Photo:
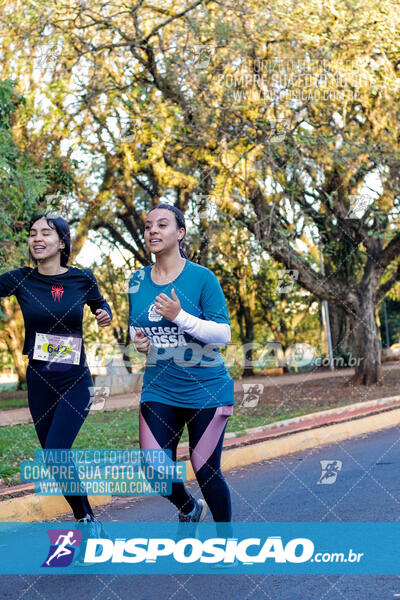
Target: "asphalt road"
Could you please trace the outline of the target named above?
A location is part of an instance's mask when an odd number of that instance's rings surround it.
[[[400,426],[343,442],[236,469],[226,474],[231,490],[235,521],[396,521],[400,519]],[[152,576],[104,575],[90,575],[0,576],[0,598],[16,600],[72,600],[77,597],[81,600],[191,600],[224,598],[246,600],[356,600],[367,599],[382,600],[400,597],[400,564],[399,560],[399,576],[310,575],[306,576],[258,575],[156,575]],[[115,499],[112,504],[95,510],[101,520],[136,521],[149,521],[176,520],[174,509],[164,498],[150,497],[145,499]],[[335,483],[328,485],[317,484],[321,474],[320,460],[334,460],[343,462]],[[197,486],[192,482],[188,487],[196,493]]]

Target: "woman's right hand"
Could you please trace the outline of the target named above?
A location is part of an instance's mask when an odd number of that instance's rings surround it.
[[[142,353],[147,354],[149,353],[150,345],[150,341],[148,337],[142,332],[141,331],[137,331],[135,335],[133,343],[134,343],[134,346],[137,351]]]

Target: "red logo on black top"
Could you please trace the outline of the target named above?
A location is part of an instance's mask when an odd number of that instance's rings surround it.
[[[54,301],[60,301],[64,292],[64,289],[62,285],[53,285],[51,289],[51,291],[53,298]]]

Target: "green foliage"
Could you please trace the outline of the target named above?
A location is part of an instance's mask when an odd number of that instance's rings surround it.
[[[43,164],[43,173],[48,183],[47,194],[54,188],[54,191],[63,194],[65,194],[73,192],[76,182],[75,177],[73,172],[73,168],[77,169],[78,161],[74,160],[70,161],[54,156],[49,156],[44,159]]]
[[[46,186],[46,180],[44,174],[36,165],[35,157],[24,151],[14,142],[12,128],[12,121],[19,105],[23,103],[23,97],[15,91],[13,82],[8,81],[0,82],[0,265],[4,264],[9,268],[20,266],[21,260],[26,257],[26,249],[22,247],[26,235],[25,226],[28,219],[33,213],[36,202]]]
[[[202,263],[218,270],[228,296],[230,312],[239,316],[235,334],[244,329],[245,313],[248,307],[255,323],[255,336],[264,337],[266,328],[288,341],[295,336],[316,337],[317,313],[305,315],[298,324],[293,317],[307,301],[296,287],[293,296],[276,299],[268,286],[276,284],[268,278],[255,278],[261,257],[300,271],[299,285],[317,298],[326,298],[353,313],[358,309],[352,292],[376,266],[391,240],[397,239],[400,213],[399,142],[400,91],[397,10],[395,0],[353,0],[316,4],[313,0],[270,2],[201,3],[188,6],[181,17],[182,3],[170,0],[165,9],[141,3],[130,13],[122,0],[100,6],[92,0],[81,3],[37,3],[24,10],[18,5],[10,15],[3,43],[3,80],[18,74],[19,89],[26,99],[24,134],[43,157],[61,157],[61,141],[68,141],[68,160],[75,151],[80,161],[73,166],[75,181],[55,163],[42,161],[50,193],[76,186],[82,218],[77,227],[81,241],[90,227],[145,266],[150,261],[142,236],[145,211],[161,199],[173,201],[190,215],[191,202],[200,205],[194,194],[212,195],[220,211],[214,231],[204,239],[208,219],[192,220],[190,238]],[[374,179],[374,202],[356,219],[347,217],[353,200],[362,195]],[[18,179],[7,166],[9,195],[19,197]],[[320,277],[315,244],[322,247],[326,277]],[[255,243],[253,227],[263,219],[268,221]],[[22,160],[8,140],[10,165]],[[10,100],[4,99],[4,120],[12,113]],[[241,240],[248,244],[249,254],[243,250]],[[248,297],[247,308],[238,300]],[[23,88],[27,80],[34,90]],[[399,258],[398,247],[391,262]],[[240,296],[233,293],[240,283]],[[46,60],[38,60],[46,49]]]
[[[30,219],[43,205],[46,193],[67,193],[72,191],[75,183],[72,166],[76,166],[76,161],[72,161],[52,155],[42,158],[24,148],[29,145],[22,138],[17,144],[14,132],[17,128],[20,108],[25,106],[26,102],[22,95],[16,91],[14,81],[0,81],[0,265],[4,265],[8,269],[19,266],[25,263],[27,258],[26,243],[26,226]]]

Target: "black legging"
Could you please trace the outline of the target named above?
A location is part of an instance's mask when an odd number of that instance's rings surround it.
[[[27,382],[29,408],[40,443],[43,449],[70,449],[89,412],[87,408],[90,400],[90,392],[89,387],[94,385],[88,368],[77,365],[59,365],[31,359],[28,365],[26,376]],[[76,519],[83,518],[88,514],[93,516],[93,512],[86,495],[78,496],[66,495],[65,498],[70,505]]]
[[[141,449],[157,448],[168,449],[172,451],[172,460],[176,460],[177,445],[182,434],[185,423],[188,425],[190,457],[200,488],[213,516],[214,521],[221,522],[231,522],[231,501],[229,489],[221,471],[220,464],[223,441],[225,429],[229,416],[223,412],[225,407],[197,409],[183,408],[152,401],[140,404],[140,443]],[[172,493],[164,496],[169,500],[186,515],[194,508],[194,499],[188,492],[182,482],[173,482],[172,487]]]

